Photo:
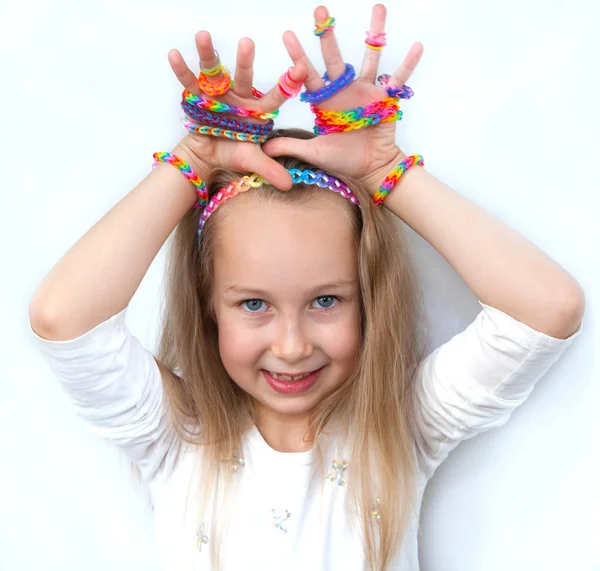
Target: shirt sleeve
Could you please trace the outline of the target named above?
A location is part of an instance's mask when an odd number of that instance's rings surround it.
[[[492,428],[505,425],[514,410],[528,398],[538,380],[544,375],[582,331],[582,324],[568,339],[559,339],[537,331],[499,310],[479,302],[483,309],[466,329],[430,353],[419,365],[415,373],[414,400],[414,423],[417,456],[422,469],[430,477],[447,456],[460,442]]]
[[[42,338],[28,324],[35,344],[41,352],[66,393],[76,414],[84,420],[89,430],[122,450],[128,458],[138,465],[143,480],[147,483],[162,470],[171,469],[179,454],[180,440],[169,419],[164,400],[161,374],[154,357],[129,330],[126,324],[126,308],[76,339],[61,341],[53,341]]]

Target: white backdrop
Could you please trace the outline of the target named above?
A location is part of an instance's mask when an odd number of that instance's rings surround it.
[[[42,278],[73,243],[150,172],[153,151],[169,150],[185,133],[179,122],[181,88],[168,65],[167,51],[177,47],[195,73],[199,70],[193,34],[208,28],[224,61],[233,68],[238,37],[251,36],[256,42],[255,86],[268,90],[291,63],[280,39],[285,30],[294,29],[310,54],[321,64],[318,41],[313,35],[313,4],[301,2],[221,0],[217,3],[184,1],[0,0],[0,156],[2,293],[0,434],[2,457],[0,473],[0,570],[157,571],[150,510],[144,495],[129,484],[126,464],[111,447],[88,433],[82,422],[72,416],[66,400],[27,335],[28,301]],[[405,104],[398,140],[405,152],[423,154],[429,171],[512,226],[551,255],[578,279],[588,295],[583,335],[546,376],[506,426],[462,443],[439,469],[427,488],[421,520],[420,555],[422,571],[600,570],[599,423],[599,374],[594,355],[600,287],[598,196],[600,52],[598,3],[591,0],[453,0],[405,0],[388,3],[388,47],[383,51],[381,71],[393,71],[415,40],[425,44],[423,59],[409,82],[416,96]],[[466,326],[480,309],[473,295],[444,259],[426,242],[409,230],[418,259],[436,346]],[[147,347],[154,349],[164,249],[154,262],[129,306],[128,325]],[[327,5],[336,19],[339,42],[346,61],[360,65],[372,3],[364,0],[332,0]],[[278,125],[312,126],[309,108],[295,99],[283,107]]]

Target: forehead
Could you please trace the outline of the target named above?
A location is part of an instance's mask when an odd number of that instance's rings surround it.
[[[348,214],[340,200],[345,200],[336,195],[327,196],[326,191],[318,192],[308,200],[301,202],[253,199],[250,192],[231,200],[223,208],[223,216],[219,221],[214,256],[214,269],[215,287],[238,285],[291,293],[321,283],[335,283],[342,280],[357,280],[357,248]]]

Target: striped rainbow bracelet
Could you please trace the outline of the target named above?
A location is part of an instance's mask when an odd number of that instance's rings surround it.
[[[386,197],[398,182],[401,177],[407,170],[416,165],[424,166],[424,161],[422,156],[418,154],[414,154],[406,157],[389,173],[380,186],[377,192],[373,196],[373,202],[381,208]]]

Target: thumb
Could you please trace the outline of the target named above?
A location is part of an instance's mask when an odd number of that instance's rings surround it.
[[[312,148],[311,144],[312,139],[299,139],[287,137],[277,137],[262,144],[262,149],[265,154],[270,157],[291,156],[312,164],[314,165]]]
[[[276,161],[262,153],[260,153],[261,157],[257,159],[254,171],[262,177],[272,185],[281,190],[290,190],[293,184],[291,176],[283,166]]]

